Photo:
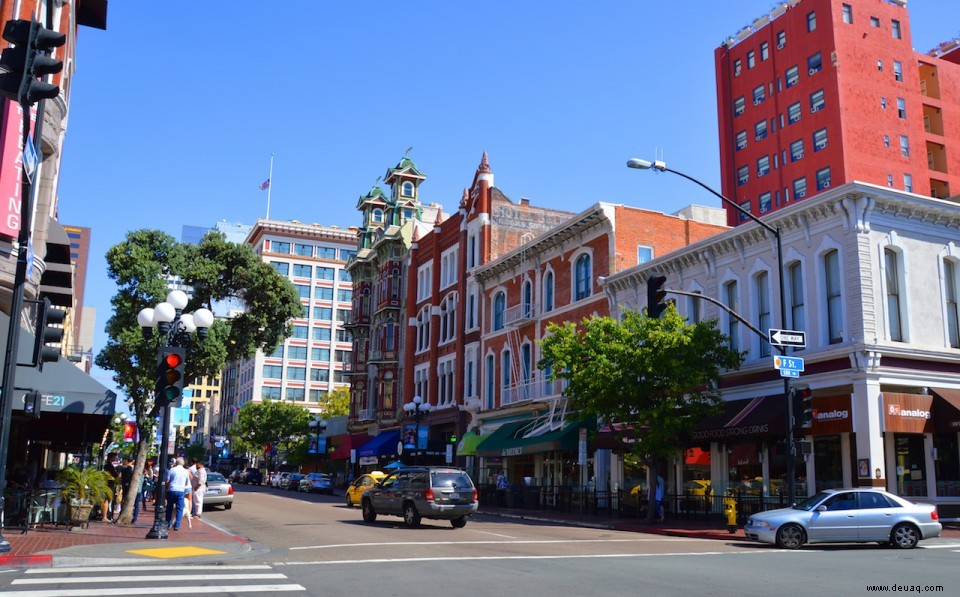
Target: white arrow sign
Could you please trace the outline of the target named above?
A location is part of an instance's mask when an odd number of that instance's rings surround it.
[[[792,347],[806,347],[804,331],[773,329],[768,329],[768,334],[770,339],[770,343],[777,346]]]

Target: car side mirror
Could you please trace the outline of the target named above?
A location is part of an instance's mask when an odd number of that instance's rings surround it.
[[[827,506],[823,505],[821,505],[817,507],[817,511],[820,512],[825,512],[828,510]]]

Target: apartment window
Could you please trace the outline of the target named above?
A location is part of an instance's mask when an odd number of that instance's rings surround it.
[[[294,325],[292,335],[289,337],[297,339],[306,339],[308,336],[308,326]]]
[[[761,177],[769,173],[769,156],[763,156],[757,159],[757,176]]]
[[[903,338],[901,320],[901,303],[900,296],[901,290],[898,253],[892,249],[884,248],[884,257],[887,313],[889,337],[891,341],[902,342]]]
[[[870,23],[871,27],[878,28],[880,27],[880,18],[871,16],[870,19]]]
[[[505,350],[501,355],[501,387],[504,392],[511,386],[511,369],[510,365],[511,359],[511,350]]]
[[[765,213],[771,209],[771,192],[765,192],[759,196],[759,209],[761,214]]]
[[[575,267],[575,300],[580,300],[589,297],[591,293],[591,257],[587,254],[583,254],[576,260]]]
[[[903,157],[909,157],[910,155],[909,145],[909,141],[908,137],[904,135],[900,135],[900,145],[901,153]]]
[[[909,192],[913,192],[912,178],[912,174],[905,173],[903,176],[904,187],[904,191]]]
[[[638,245],[638,263],[645,263],[652,260],[654,257],[654,250],[652,246],[648,246]]]
[[[957,262],[951,259],[943,259],[944,281],[944,292],[946,311],[946,319],[948,330],[948,337],[949,345],[954,348],[960,348],[960,311],[958,311],[957,270]]]
[[[694,324],[702,322],[701,303],[701,299],[697,297],[688,297],[688,310],[689,314],[688,321]],[[696,295],[702,295],[702,292],[698,290],[693,290],[692,293]]]
[[[331,307],[313,307],[313,315],[314,319],[325,321],[331,321],[333,317],[333,311]]]
[[[403,196],[410,197],[414,197],[414,183],[407,181],[402,184],[401,193]]]
[[[739,321],[728,314],[726,315],[728,340],[730,350],[739,351]],[[739,312],[737,281],[729,281],[724,286],[724,290],[725,304],[734,312]]]
[[[753,103],[755,106],[761,104],[765,99],[765,88],[762,84],[753,89]]]
[[[825,104],[824,92],[822,89],[815,92],[810,95],[810,100],[811,112],[816,112],[823,108]]]
[[[333,301],[333,288],[317,286],[313,288],[313,295],[314,299],[320,300]]]
[[[827,147],[827,130],[828,129],[824,128],[817,131],[813,134],[814,151],[819,152]]]
[[[352,332],[349,330],[341,328],[336,329],[336,338],[337,342],[347,343],[351,343],[353,340]]]
[[[271,244],[270,252],[281,254],[289,254],[291,245],[287,242],[273,241]]]
[[[553,271],[549,271],[545,274],[544,281],[544,312],[552,311],[554,307],[555,284]]]
[[[734,105],[734,111],[736,117],[744,113],[745,107],[745,99],[741,96],[735,100]]]
[[[356,256],[356,251],[352,250],[340,249],[339,252],[340,260],[348,261]]]
[[[494,405],[495,383],[495,376],[494,355],[488,355],[485,360],[486,388],[486,405],[487,409],[492,409]]]
[[[786,41],[786,36],[785,31],[780,30],[777,34],[777,45],[778,49],[784,49]]]
[[[896,39],[902,39],[901,25],[899,20],[891,20],[891,29],[892,37]]]
[[[289,263],[275,262],[269,262],[274,268],[277,272],[279,274],[283,276],[289,276]]]
[[[298,367],[288,366],[286,370],[287,378],[291,380],[306,380],[306,367]]]
[[[768,284],[768,276],[767,272],[762,272],[755,277],[757,299],[758,317],[757,322],[760,330],[769,330],[771,323],[771,317],[770,294]],[[769,343],[761,339],[760,342],[760,357],[770,356],[771,348]]]
[[[831,345],[842,341],[842,331],[843,327],[842,308],[841,279],[839,265],[839,254],[837,250],[832,250],[824,255],[823,259],[825,276],[827,317],[827,335]]]
[[[902,63],[895,60],[893,63],[893,68],[895,81],[902,82],[903,80]]]
[[[294,264],[293,269],[293,275],[296,277],[304,277],[308,278],[312,276],[312,266],[308,265],[300,264]]]
[[[737,169],[738,185],[739,187],[747,183],[749,179],[749,166],[745,165]]]
[[[831,181],[830,167],[828,167],[817,171],[816,176],[817,182],[817,186],[818,190],[822,190],[830,187]]]
[[[336,309],[336,321],[343,323],[348,321],[350,317],[351,313],[351,309]]]
[[[429,348],[430,338],[430,307],[426,306],[420,310],[415,320],[416,338],[416,351],[420,352]]]
[[[500,291],[494,296],[493,307],[493,331],[503,329],[505,322],[506,296],[504,292]]]
[[[337,300],[341,302],[351,302],[353,294],[352,289],[347,289],[341,288],[337,290]]]
[[[268,365],[264,364],[262,371],[262,377],[269,379],[281,379],[282,375],[283,367],[280,365]]]
[[[748,69],[750,69],[754,68],[755,64],[755,52],[752,50],[747,52],[747,65]]]
[[[821,70],[822,66],[821,53],[817,52],[808,58],[808,74],[812,75]]]
[[[793,194],[796,199],[800,199],[804,198],[807,192],[807,186],[805,177],[801,177],[793,181]]]
[[[261,392],[261,398],[265,400],[281,400],[281,387],[269,387],[263,386]]]
[[[887,105],[886,98],[882,97],[881,96],[880,101],[881,108],[885,110],[887,107]]]
[[[307,357],[307,346],[290,346],[288,352],[288,358],[291,359],[305,360]]]
[[[327,247],[316,247],[316,256],[323,259],[334,260],[337,258],[337,253],[335,248]]]
[[[883,143],[885,148],[889,148],[890,146],[890,139],[888,135],[883,135]]]
[[[313,257],[313,246],[304,244],[294,244],[294,254],[299,256]]]
[[[769,57],[769,44],[766,42],[762,42],[760,45],[760,49],[761,61],[766,61]]]
[[[740,222],[746,221],[748,218],[744,212],[751,212],[751,201],[745,201],[739,204],[742,210],[738,212]]]
[[[274,358],[283,358],[284,352],[284,345],[279,343],[274,349],[272,353],[267,356]]]
[[[331,329],[324,327],[313,327],[311,331],[311,336],[313,340],[318,341],[331,341]]]
[[[794,66],[787,69],[785,75],[786,83],[786,87],[789,88],[797,84],[799,80],[799,66]]]
[[[897,103],[898,117],[902,119],[906,119],[906,115],[905,98],[897,98]]]
[[[767,124],[766,120],[761,120],[755,124],[755,140],[759,141],[763,139],[767,136]]]
[[[878,59],[877,62],[878,73],[883,71],[883,63],[882,59]]]
[[[842,18],[844,23],[849,24],[853,24],[853,10],[851,5],[847,4],[842,4]]]
[[[339,269],[337,279],[344,282],[352,282],[352,277],[347,269]]]
[[[334,275],[335,271],[334,268],[324,267],[317,266],[315,270],[315,278],[322,280],[334,280]]]
[[[738,151],[746,148],[747,144],[747,136],[746,131],[739,131],[736,136],[736,150]]]
[[[789,106],[787,111],[788,117],[788,124],[792,124],[800,120],[801,116],[801,104],[798,102]]]
[[[892,174],[888,174],[887,177],[887,181],[888,187],[893,187],[894,185],[894,179]]]
[[[734,74],[735,76],[739,76],[741,74],[742,70],[742,63],[741,59],[735,59],[734,62]]]
[[[793,330],[805,330],[804,306],[803,279],[802,265],[799,261],[788,266],[789,293],[790,309],[790,320],[789,324]]]
[[[319,362],[330,362],[330,350],[326,348],[319,348],[315,347],[311,349],[311,360]]]
[[[790,148],[791,162],[796,162],[804,157],[804,150],[803,141],[804,140],[800,139],[791,143]]]
[[[807,28],[808,32],[813,32],[816,28],[816,16],[815,12],[811,12],[807,14]]]
[[[312,367],[310,371],[310,380],[317,382],[329,382],[329,369],[325,368],[320,368]]]

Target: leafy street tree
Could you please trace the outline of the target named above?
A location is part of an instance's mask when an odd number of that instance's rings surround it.
[[[303,443],[309,431],[310,413],[299,405],[288,402],[265,400],[259,403],[248,403],[241,408],[231,431],[236,452],[246,451],[257,453],[263,451],[268,444],[271,448],[271,456],[269,460],[269,470],[276,468],[272,454],[283,455],[294,454],[298,446]]]
[[[326,418],[348,415],[350,404],[350,389],[346,386],[341,386],[331,391],[320,399],[320,409],[323,417]]]
[[[715,413],[720,402],[717,386],[722,372],[739,368],[743,355],[730,349],[725,336],[717,330],[715,320],[689,325],[671,305],[660,319],[652,319],[641,313],[627,310],[621,323],[610,317],[585,318],[579,325],[572,322],[549,325],[547,337],[541,342],[541,358],[537,368],[550,371],[553,379],[565,380],[568,384],[564,391],[570,409],[580,418],[599,421],[611,428],[620,443],[649,468],[652,480],[656,479],[663,461],[682,447],[683,441],[701,418]],[[656,483],[650,482],[648,503],[655,504]],[[648,509],[648,520],[653,521],[655,513],[652,507]]]
[[[157,336],[145,340],[137,323],[137,315],[141,309],[154,306],[165,299],[169,289],[167,279],[176,275],[193,288],[193,297],[186,308],[188,312],[201,307],[211,308],[214,302],[230,300],[238,303],[244,312],[229,320],[217,319],[203,342],[193,341],[188,350],[186,362],[186,381],[216,374],[227,361],[250,357],[260,348],[269,353],[290,334],[289,320],[302,314],[301,302],[293,285],[257,256],[251,246],[228,243],[221,233],[210,233],[197,245],[181,243],[166,233],[154,229],[129,232],[124,241],[110,248],[106,255],[108,276],[117,282],[118,291],[112,299],[113,313],[106,326],[109,341],[96,358],[97,365],[114,373],[113,380],[127,397],[129,407],[139,428],[139,441],[136,447],[133,486],[138,486],[155,431],[156,420],[148,416],[153,407],[154,377],[157,354]],[[125,495],[119,523],[130,524],[134,497]]]

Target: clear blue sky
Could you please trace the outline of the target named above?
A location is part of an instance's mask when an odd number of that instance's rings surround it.
[[[672,166],[719,188],[718,152],[713,52],[724,39],[772,8],[772,0],[740,0],[736,2],[558,1],[271,2],[243,0],[229,4],[191,1],[155,2],[110,2],[107,31],[81,29],[59,192],[59,221],[93,229],[85,303],[98,309],[94,351],[102,349],[115,285],[106,277],[104,253],[130,230],[157,227],[180,239],[183,224],[210,226],[220,220],[250,223],[265,215],[267,194],[257,186],[267,178],[271,152],[275,157],[270,217],[345,227],[359,223],[356,200],[412,146],[410,156],[427,175],[420,198],[454,211],[485,149],[498,185],[513,200],[528,196],[534,204],[578,212],[599,200],[670,212],[692,203],[720,207],[716,199],[680,178],[626,169],[628,157],[654,158],[656,152]],[[960,3],[929,0],[909,1],[914,48],[924,51],[960,33]],[[111,388],[110,373],[94,369],[94,377]]]

